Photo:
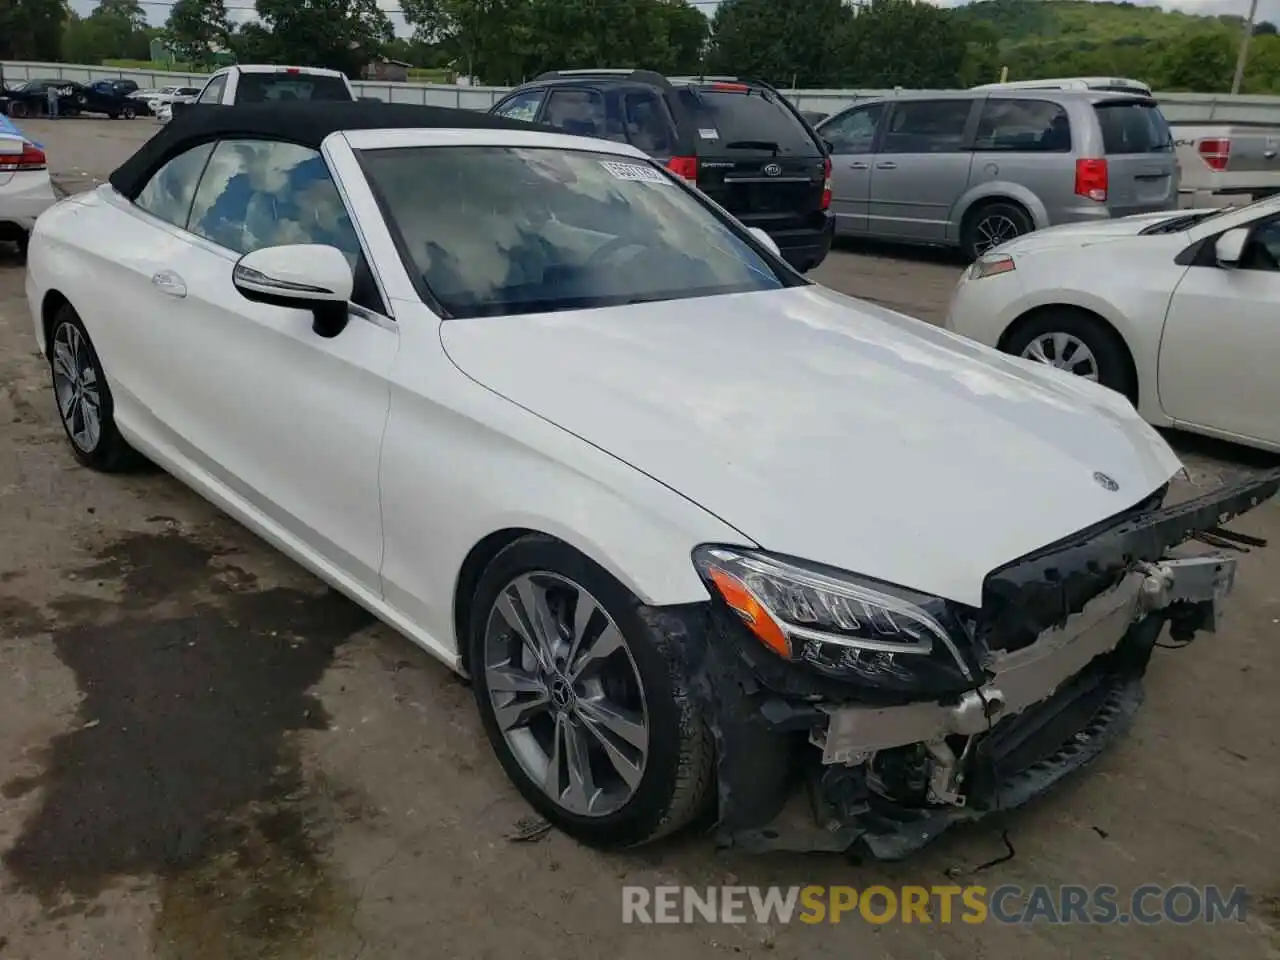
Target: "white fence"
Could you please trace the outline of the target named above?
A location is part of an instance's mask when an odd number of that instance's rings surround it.
[[[1250,124],[1280,124],[1280,97],[1181,93],[1157,94],[1163,111],[1171,122],[1201,122],[1210,120]],[[84,82],[100,79],[130,79],[147,89],[169,85],[202,86],[208,74],[163,72],[53,63],[25,62],[3,62],[5,82],[52,78]],[[373,97],[386,101],[485,110],[510,90],[506,87],[462,86],[422,83],[367,82],[353,82],[359,96]],[[861,99],[894,94],[892,90],[827,90],[783,91],[799,108],[832,113]]]

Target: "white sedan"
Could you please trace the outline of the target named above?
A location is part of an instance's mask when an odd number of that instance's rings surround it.
[[[20,248],[25,249],[30,232],[40,214],[57,201],[49,174],[46,156],[42,147],[25,136],[7,117],[0,115],[0,240],[18,244]]]
[[[470,112],[368,103],[290,103],[183,112],[97,190],[62,202],[39,219],[30,252],[27,296],[72,454],[92,469],[119,471],[144,454],[473,682],[487,736],[516,788],[551,821],[590,844],[631,845],[677,830],[713,805],[723,841],[757,847],[811,842],[768,827],[802,773],[823,804],[824,844],[899,857],[958,820],[1024,801],[1093,757],[1138,706],[1140,677],[1166,618],[1186,637],[1208,623],[1231,583],[1233,557],[1169,560],[1168,548],[1275,493],[1280,475],[1260,477],[1172,509],[1161,502],[1180,461],[1121,397],[814,285],[785,265],[771,246],[634,148]]]
[[[1200,433],[1269,450],[1280,450],[1280,283],[1280,197],[1242,207],[1142,215],[1094,224],[1054,227],[1026,235],[987,254],[965,271],[952,298],[945,327],[977,341],[1097,381],[1127,396],[1149,423]]]

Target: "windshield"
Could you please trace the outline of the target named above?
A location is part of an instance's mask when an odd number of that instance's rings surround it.
[[[365,169],[383,204],[384,213],[401,236],[410,271],[417,273],[449,316],[472,317],[566,310],[776,289],[802,281],[790,279],[664,171],[646,160],[592,152],[544,148],[471,146],[395,148],[361,152]]]

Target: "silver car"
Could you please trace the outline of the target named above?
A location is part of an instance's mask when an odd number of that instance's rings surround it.
[[[1093,91],[1003,90],[917,93],[864,101],[827,119],[816,128],[830,145],[833,162],[833,203],[838,235],[873,237],[897,241],[958,246],[971,259],[1023,233],[1055,224],[1095,220],[1177,208],[1178,170],[1169,128],[1155,101],[1142,95]]]

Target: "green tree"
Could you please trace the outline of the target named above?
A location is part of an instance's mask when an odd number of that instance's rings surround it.
[[[1177,43],[1169,45],[1156,68],[1156,85],[1158,89],[1172,91],[1225,92],[1230,89],[1236,58],[1236,48],[1228,34],[1191,35]]]
[[[224,0],[176,0],[167,19],[163,36],[169,47],[181,61],[203,65],[211,65],[215,49],[230,47],[231,29]]]
[[[707,59],[710,72],[755,77],[781,86],[832,87],[840,72],[840,39],[853,19],[853,8],[843,0],[804,0],[792,3],[775,0],[722,0],[716,10],[712,24],[713,45]]]
[[[64,0],[1,0],[0,5],[0,59],[20,60],[55,61],[60,58],[63,35],[63,25],[69,14]]]
[[[267,63],[283,58],[278,55],[275,38],[270,30],[258,22],[246,22],[234,28],[229,38],[229,46],[239,63]]]
[[[101,0],[85,22],[106,46],[106,53],[94,63],[107,58],[140,59],[149,59],[149,47],[150,35],[145,11],[139,0]]]
[[[966,26],[949,11],[931,4],[912,0],[873,0],[861,9],[845,29],[841,50],[842,67],[839,78],[842,84],[878,88],[894,87],[935,89],[959,86],[968,51]]]
[[[358,78],[364,65],[377,56],[394,35],[393,25],[375,0],[313,0],[303,3],[298,0],[256,0],[256,8],[260,18],[271,32],[276,53],[279,58],[298,65],[327,67],[342,71],[349,77]]]

